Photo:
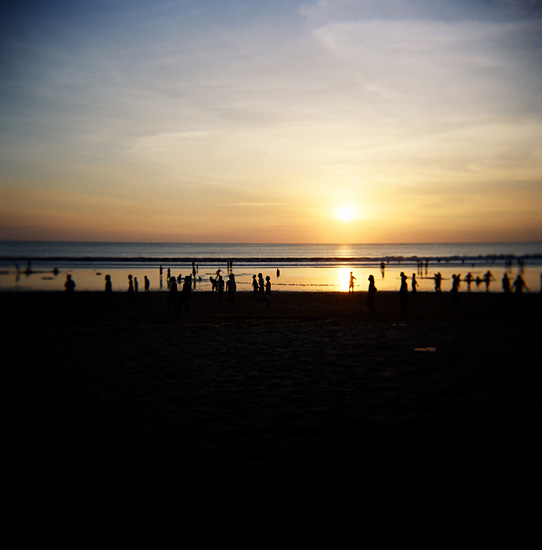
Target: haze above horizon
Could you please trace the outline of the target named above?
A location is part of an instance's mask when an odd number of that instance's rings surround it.
[[[267,3],[250,0],[125,0],[111,1],[22,0],[2,10],[0,44],[0,139],[0,240],[139,242],[346,243],[531,242],[542,241],[542,3],[538,0],[276,0]]]

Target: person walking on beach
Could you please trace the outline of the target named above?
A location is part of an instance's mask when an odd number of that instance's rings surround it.
[[[184,279],[184,283],[181,291],[177,307],[177,314],[183,306],[184,308],[190,316],[191,312],[189,306],[191,296],[192,288],[192,279],[190,275],[186,275]]]
[[[228,280],[226,284],[226,291],[228,294],[228,303],[229,303],[233,304],[234,302],[236,290],[236,286],[235,277],[233,273],[229,273]]]
[[[441,292],[441,286],[442,276],[440,272],[439,272],[434,275],[435,292]]]
[[[505,272],[502,279],[502,286],[503,292],[508,295],[511,291],[511,285],[510,280],[507,273]]]
[[[412,293],[416,293],[417,291],[418,283],[416,279],[416,275],[414,272],[412,275]]]
[[[257,299],[259,294],[259,285],[255,274],[253,274],[252,278],[253,298],[253,299]]]
[[[265,290],[265,283],[264,278],[261,272],[259,273],[258,274],[258,297],[259,301],[263,301],[264,300]]]
[[[70,293],[70,294],[74,292],[76,286],[70,274],[67,274],[66,279],[64,286],[66,292]]]
[[[520,274],[518,274],[513,284],[514,289],[514,293],[517,295],[522,293],[524,289],[528,291],[529,290],[525,282]]]
[[[131,274],[128,277],[129,284],[127,294],[128,292],[128,300],[129,302],[133,302],[135,297],[135,293],[134,289],[133,278]]]
[[[351,270],[350,274],[349,283],[349,292],[354,292],[354,282],[356,279]]]
[[[376,313],[374,306],[374,301],[375,295],[377,291],[374,280],[374,276],[370,275],[368,279],[369,281],[369,285],[367,299],[367,306],[369,310],[369,313],[372,314]]]
[[[113,303],[113,298],[111,276],[108,274],[104,276],[106,277],[105,278],[104,300],[106,306],[112,305]]]
[[[224,296],[224,290],[225,284],[222,275],[218,275],[216,282],[216,285],[218,294],[218,298],[219,304],[222,304]]]
[[[175,310],[177,297],[177,283],[175,279],[176,278],[172,278],[169,283],[169,290],[168,294],[167,305],[168,311],[170,311]]]
[[[270,276],[266,276],[265,293],[266,308],[271,306],[271,285]]]
[[[134,277],[134,290],[137,294],[139,287],[137,277]]]
[[[144,290],[145,292],[149,292],[150,290],[150,282],[147,276],[144,276]]]
[[[486,292],[490,291],[489,290],[490,284],[493,279],[494,281],[494,278],[491,272],[491,271],[488,270],[484,275],[483,277],[483,281],[485,284],[486,288]]]
[[[407,296],[408,298],[408,293],[407,276],[402,271],[400,275],[401,279],[401,283],[399,293],[399,299],[402,313],[409,311]]]
[[[452,277],[452,287],[451,291],[452,295],[452,301],[453,303],[457,303],[458,299],[458,295],[460,280],[460,275],[453,274]]]

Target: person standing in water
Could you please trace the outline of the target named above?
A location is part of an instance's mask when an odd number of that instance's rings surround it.
[[[349,283],[349,292],[354,292],[354,282],[356,279],[351,270],[350,274]]]

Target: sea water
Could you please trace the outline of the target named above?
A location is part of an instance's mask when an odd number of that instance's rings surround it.
[[[460,291],[487,291],[484,283],[477,283],[489,270],[493,276],[489,292],[502,292],[501,280],[505,272],[512,281],[521,273],[530,291],[540,291],[542,267],[542,243],[322,244],[144,243],[76,242],[24,242],[0,241],[0,290],[63,290],[67,273],[71,275],[78,291],[103,290],[105,274],[110,274],[115,291],[127,290],[129,274],[137,278],[140,292],[144,290],[144,276],[149,278],[151,291],[166,290],[168,268],[172,276],[183,278],[195,271],[195,291],[211,291],[211,281],[220,269],[224,279],[233,270],[239,290],[251,290],[252,275],[260,273],[271,276],[273,291],[348,291],[351,272],[355,279],[354,290],[366,290],[368,276],[373,274],[378,290],[399,290],[401,271],[407,275],[410,291],[414,274],[420,291],[434,291],[434,273],[442,273],[442,291],[451,289],[452,274],[461,275]],[[474,281],[469,285],[464,281],[469,272]]]

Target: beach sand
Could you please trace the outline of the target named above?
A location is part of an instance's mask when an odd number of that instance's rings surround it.
[[[365,293],[274,293],[270,309],[253,299],[249,292],[238,292],[235,303],[219,305],[214,292],[195,292],[190,301],[191,314],[168,312],[165,292],[139,293],[131,304],[124,293],[115,293],[115,307],[105,307],[102,293],[75,293],[72,303],[64,293],[0,293],[7,328],[3,330],[3,370],[8,373],[7,445],[5,452],[9,502],[43,505],[52,494],[77,507],[92,501],[131,502],[143,507],[167,502],[174,506],[233,509],[347,509],[357,512],[409,511],[413,513],[476,514],[480,510],[527,510],[537,477],[539,388],[535,381],[539,358],[541,295],[462,294],[454,304],[449,293],[409,295],[410,311],[401,314],[397,292],[377,292],[375,315],[368,315]]]

